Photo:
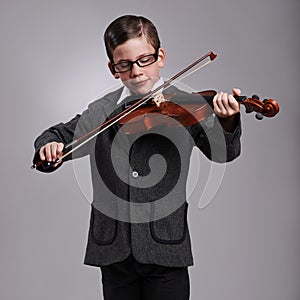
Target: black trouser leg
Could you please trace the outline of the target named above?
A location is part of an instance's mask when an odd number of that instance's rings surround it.
[[[142,300],[156,300],[160,299],[165,300],[188,300],[190,295],[190,290],[189,277],[187,268],[172,268],[156,266],[148,275],[143,282],[143,295]]]
[[[125,261],[111,265],[103,267],[101,267],[102,277],[103,290],[104,300],[142,300],[141,291],[142,280],[136,272],[135,272],[131,257],[128,257]]]
[[[142,264],[136,261],[132,256],[130,256],[122,262],[101,268],[102,273],[103,293],[105,300],[188,300],[190,294],[189,277],[187,267],[180,267],[180,268],[160,266],[152,264]]]

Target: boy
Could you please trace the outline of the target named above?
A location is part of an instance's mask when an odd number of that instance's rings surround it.
[[[240,135],[239,106],[232,94],[218,93],[214,98],[214,112],[222,127],[222,133],[226,148],[225,157],[219,150],[221,142],[214,133],[217,126],[215,120],[213,127],[204,129],[199,123],[186,129],[169,129],[163,128],[142,134],[125,136],[119,133],[119,128],[116,124],[99,135],[95,141],[84,146],[76,156],[90,155],[93,186],[93,201],[85,264],[101,267],[104,300],[155,300],[159,299],[170,300],[189,300],[189,280],[187,267],[193,264],[187,221],[187,206],[185,195],[185,186],[192,146],[197,146],[208,158],[221,162],[233,160],[240,154]],[[166,59],[165,51],[160,46],[160,41],[155,26],[145,17],[127,15],[118,18],[109,25],[104,34],[105,46],[109,60],[108,66],[113,76],[122,81],[124,87],[90,104],[87,110],[66,123],[60,123],[43,132],[35,142],[35,152],[34,162],[39,160],[54,161],[62,155],[64,146],[72,141],[75,135],[81,135],[96,127],[97,122],[101,124],[108,116],[124,109],[131,95],[144,95],[164,82],[159,76],[159,69],[164,67]],[[158,153],[164,157],[166,165],[161,181],[157,180],[157,176],[149,177],[149,165],[144,163],[153,155]],[[151,173],[165,166],[159,160],[151,169]],[[61,166],[59,162],[45,171],[40,166],[39,170],[50,172]],[[130,158],[127,162],[121,157],[124,153]],[[239,95],[240,91],[234,88],[233,93]],[[173,87],[170,91],[182,92]],[[67,156],[63,161],[71,158]]]

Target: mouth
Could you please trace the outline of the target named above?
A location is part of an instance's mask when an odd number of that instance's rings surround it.
[[[132,82],[131,81],[132,86],[136,87],[140,87],[146,85],[148,83],[148,79],[143,79],[145,80],[140,80]]]
[[[134,93],[143,94],[150,92],[153,86],[153,80],[150,79],[152,78],[143,77],[145,78],[136,78],[133,80],[128,81],[125,85]]]

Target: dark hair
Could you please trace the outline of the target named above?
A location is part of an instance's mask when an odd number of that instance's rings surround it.
[[[120,45],[124,43],[128,40],[134,38],[140,37],[144,35],[149,43],[153,46],[156,51],[160,48],[160,42],[156,28],[152,22],[143,16],[125,15],[114,20],[107,28],[104,34],[104,39],[107,55],[111,62],[113,62],[113,51]]]

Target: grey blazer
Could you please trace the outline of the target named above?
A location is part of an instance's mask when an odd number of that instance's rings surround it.
[[[93,266],[103,266],[124,260],[131,253],[139,262],[178,267],[192,265],[193,261],[187,220],[186,183],[191,152],[194,146],[198,147],[207,158],[221,163],[233,160],[240,154],[240,137],[241,133],[240,118],[238,114],[234,133],[224,132],[215,119],[188,127],[180,127],[171,128],[159,127],[142,134],[126,134],[122,133],[119,125],[114,125],[74,153],[71,157],[67,157],[64,161],[82,156],[89,155],[91,167],[93,186],[93,200],[86,253],[84,263]],[[122,88],[90,104],[87,109],[81,115],[77,115],[67,123],[60,123],[44,131],[35,141],[35,151],[34,162],[39,160],[38,150],[48,142],[55,141],[67,144],[74,139],[102,123],[109,117],[124,109],[124,101],[120,106],[115,105],[121,94]],[[174,88],[170,88],[172,93],[185,96],[185,93]],[[44,169],[40,166],[39,170],[43,172],[53,172],[54,168]],[[158,158],[151,162],[151,157]]]

